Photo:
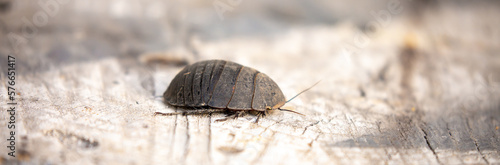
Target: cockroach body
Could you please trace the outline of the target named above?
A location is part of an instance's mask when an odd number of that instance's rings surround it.
[[[297,112],[280,108],[287,102],[278,85],[270,78],[267,75],[256,70],[233,62],[222,60],[208,60],[195,63],[187,66],[176,75],[163,95],[166,103],[176,107],[182,107],[186,109],[200,109],[205,108],[226,109],[232,111],[251,111],[266,112],[270,110],[279,110],[297,113]],[[158,112],[156,114],[164,114]]]

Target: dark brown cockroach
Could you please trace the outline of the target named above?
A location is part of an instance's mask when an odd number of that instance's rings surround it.
[[[256,70],[233,62],[222,60],[209,60],[195,63],[191,65],[187,66],[176,75],[163,95],[166,103],[176,107],[182,107],[186,109],[197,109],[206,108],[225,109],[231,111],[256,111],[263,115],[270,110],[277,110],[293,112],[301,114],[297,112],[281,108],[287,101],[278,85],[270,78],[267,75]],[[183,114],[187,113],[166,113],[156,112],[156,114],[168,115]]]

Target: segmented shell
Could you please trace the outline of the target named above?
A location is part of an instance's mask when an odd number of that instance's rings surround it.
[[[285,97],[277,84],[270,78],[266,75],[252,68],[241,65],[233,62],[221,60],[209,60],[195,63],[191,65],[187,66],[176,75],[163,95],[166,102],[172,105],[180,107],[201,107],[224,108],[235,110],[251,110],[264,111],[267,109],[277,109],[285,104]]]

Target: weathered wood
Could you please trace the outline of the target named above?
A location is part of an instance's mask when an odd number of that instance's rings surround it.
[[[0,39],[0,74],[2,109],[0,116],[0,129],[2,139],[8,138],[7,91],[6,67],[4,60],[8,54],[16,55],[16,85],[18,101],[16,119],[16,159],[9,156],[3,139],[0,152],[0,164],[14,164],[20,162],[30,164],[500,164],[500,73],[499,22],[490,15],[500,15],[498,3],[464,4],[460,6],[449,4],[425,11],[418,23],[406,24],[407,18],[404,14],[394,15],[389,25],[368,36],[369,44],[361,46],[352,44],[360,29],[348,22],[296,27],[260,35],[241,35],[224,26],[228,37],[222,37],[182,24],[187,18],[174,17],[176,10],[201,7],[193,4],[180,4],[181,9],[170,7],[166,16],[131,17],[124,21],[105,14],[115,2],[109,2],[93,9],[76,7],[86,3],[70,1],[46,26],[39,28],[37,34],[15,52],[4,30]],[[165,104],[161,96],[182,66],[170,65],[183,60],[198,61],[209,59],[226,59],[257,69],[273,78],[288,98],[320,80],[318,85],[285,105],[305,115],[274,111],[254,124],[257,116],[248,114],[236,119],[219,122],[226,115],[218,113],[199,115],[154,116],[154,112],[183,112]],[[25,14],[34,13],[40,9],[21,1],[18,6],[26,6],[34,11],[10,10],[10,15],[0,15],[8,31],[22,34],[22,20],[17,20]],[[246,1],[241,5],[242,18],[248,18],[248,11],[256,11],[254,2]],[[139,54],[158,50],[167,51],[156,58],[148,58]],[[205,13],[200,9],[185,13],[187,17]],[[356,53],[347,54],[343,51],[351,43]],[[177,51],[173,45],[183,45],[189,51]],[[246,27],[235,22],[221,21],[226,25]],[[305,6],[306,12],[330,8],[326,6],[318,9]],[[75,23],[71,17],[89,15]],[[123,18],[115,5],[113,12],[119,18]],[[206,19],[220,22],[215,14]],[[198,3],[211,10],[212,4]],[[96,17],[103,24],[94,24]],[[297,18],[284,12],[285,17]],[[152,4],[164,2],[145,1]],[[58,34],[52,30],[63,29]],[[464,7],[470,12],[461,12]]]

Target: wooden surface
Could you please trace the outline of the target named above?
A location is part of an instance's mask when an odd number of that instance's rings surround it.
[[[30,39],[15,52],[6,36],[9,32],[22,33],[20,17],[33,15],[39,8],[21,1],[10,10],[2,14],[3,30],[0,47],[2,72],[0,72],[2,109],[0,124],[3,139],[8,137],[6,105],[6,55],[16,55],[18,100],[17,129],[17,158],[9,157],[3,140],[0,152],[0,164],[15,164],[19,162],[30,164],[500,164],[500,48],[499,7],[497,3],[460,4],[440,4],[437,8],[419,11],[425,13],[417,17],[407,12],[393,16],[390,24],[369,35],[370,42],[350,55],[343,52],[360,32],[359,21],[363,25],[374,19],[363,8],[352,11],[364,18],[338,19],[342,16],[316,17],[332,10],[332,5],[303,6],[296,1],[283,11],[273,2],[245,2],[220,21],[209,3],[162,3],[166,13],[127,12],[114,8],[114,0],[98,7],[80,2],[70,2]],[[175,75],[185,64],[207,59],[222,59],[234,61],[257,69],[274,79],[288,98],[320,80],[319,84],[286,105],[307,116],[283,112],[274,112],[254,124],[256,116],[249,114],[234,120],[215,122],[225,114],[181,116],[153,116],[154,112],[169,112],[180,111],[164,104],[161,96]],[[159,6],[156,1],[145,1],[143,8]],[[248,24],[241,22],[242,18],[255,21]],[[27,10],[14,10],[20,6],[27,6]],[[78,22],[67,18],[79,17]],[[193,9],[190,13],[180,9]],[[246,27],[256,24],[255,29]],[[259,8],[268,5],[268,9]]]

